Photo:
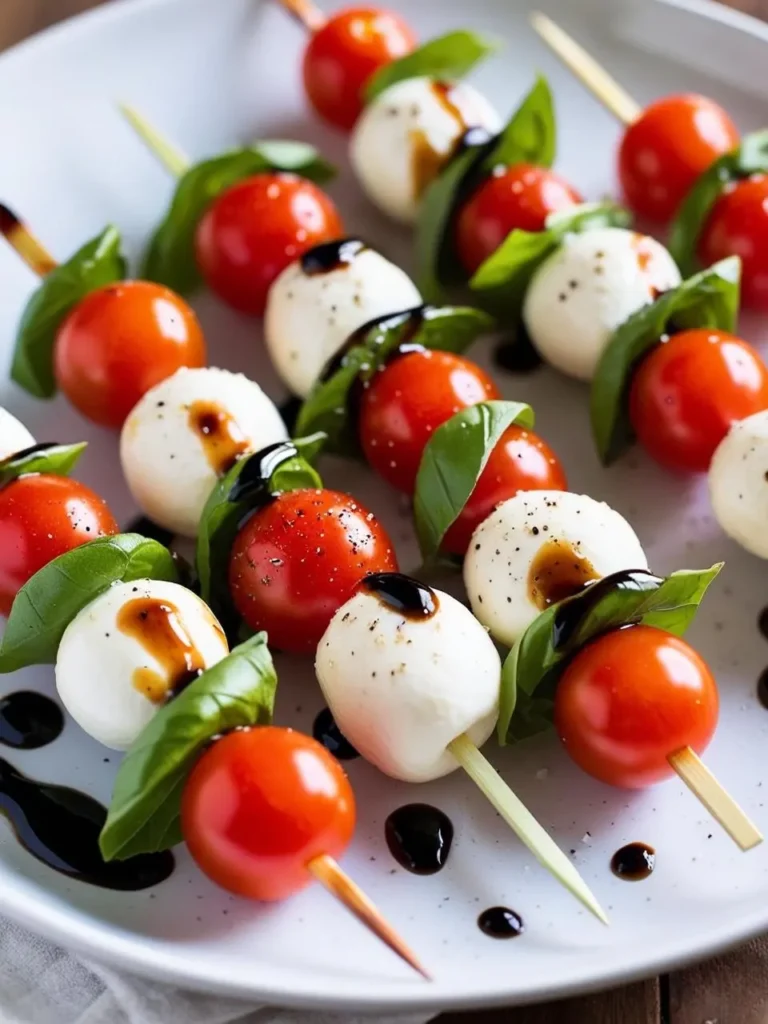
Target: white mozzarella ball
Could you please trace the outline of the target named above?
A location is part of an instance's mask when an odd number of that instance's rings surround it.
[[[485,97],[471,85],[463,82],[445,83],[426,77],[403,80],[385,90],[366,107],[355,125],[351,143],[351,161],[363,188],[371,200],[393,219],[409,224],[415,223],[421,196],[447,163],[468,130],[476,126],[492,132],[500,131],[501,124],[498,114]]]
[[[287,439],[288,435],[277,408],[257,384],[242,375],[215,368],[189,369],[183,368],[146,393],[130,413],[122,429],[120,448],[123,471],[134,498],[145,514],[159,525],[175,533],[190,537],[196,535],[203,508],[218,479],[230,467],[237,456]]]
[[[447,746],[464,732],[480,747],[489,737],[497,720],[501,667],[500,657],[487,633],[464,605],[445,593],[433,591],[437,609],[431,617],[415,621],[371,592],[361,588],[334,616],[318,647],[315,670],[326,700],[342,733],[367,760],[391,777],[416,783],[441,777],[459,767]]]
[[[709,471],[709,484],[712,506],[716,517],[725,533],[751,553],[762,558],[768,558],[768,409],[735,423],[714,454]]]
[[[222,629],[207,605],[190,590],[168,581],[144,580],[118,584],[105,591],[78,614],[66,628],[59,647],[55,669],[57,690],[66,709],[86,732],[107,747],[119,750],[128,749],[161,706],[173,695],[174,687],[189,681],[190,671],[207,669],[228,655],[228,645]]]
[[[543,359],[560,371],[581,380],[590,381],[613,332],[636,311],[653,301],[661,293],[681,284],[679,270],[667,250],[656,240],[625,229],[608,227],[566,236],[561,246],[536,272],[526,294],[523,316],[530,338]]]
[[[634,530],[623,517],[609,506],[584,495],[555,491],[528,491],[502,503],[474,532],[464,563],[464,582],[474,614],[497,640],[511,647],[540,612],[563,597],[578,590],[592,580],[626,569],[647,569],[647,559]]]
[[[313,272],[307,258],[311,258],[314,250],[288,266],[275,281],[269,292],[265,317],[265,339],[272,361],[285,384],[300,397],[306,397],[327,363],[355,330],[374,319],[422,305],[421,295],[406,273],[379,253],[353,240],[347,240],[342,249],[343,257],[332,270]]]
[[[0,406],[0,461],[34,445],[36,440],[23,424],[15,416]]]

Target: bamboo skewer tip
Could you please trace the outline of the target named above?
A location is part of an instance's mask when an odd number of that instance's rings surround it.
[[[170,142],[134,107],[127,103],[118,101],[117,106],[122,115],[150,151],[165,167],[174,177],[179,178],[190,168],[190,161],[188,156]]]
[[[58,263],[51,254],[33,234],[21,218],[7,205],[0,203],[0,233],[34,273],[41,278],[46,277],[49,273],[57,268]]]
[[[321,10],[310,0],[278,0],[288,13],[298,20],[309,33],[313,34],[322,28],[326,23],[327,19]]]

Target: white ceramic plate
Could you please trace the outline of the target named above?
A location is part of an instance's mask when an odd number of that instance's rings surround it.
[[[553,736],[493,758],[505,776],[575,861],[613,919],[610,930],[600,925],[540,869],[461,774],[418,789],[391,782],[359,760],[348,766],[360,805],[358,832],[345,863],[436,974],[433,984],[422,983],[316,886],[284,905],[267,908],[231,899],[201,877],[182,850],[174,876],[155,890],[134,894],[113,893],[66,880],[26,855],[5,825],[0,827],[0,910],[74,949],[168,981],[282,1004],[379,1009],[441,1007],[531,1001],[627,980],[712,951],[768,926],[768,844],[742,856],[677,781],[640,794],[626,794],[591,781],[570,764]],[[110,220],[122,227],[134,258],[167,202],[172,184],[115,113],[114,100],[131,100],[196,157],[260,136],[300,137],[317,142],[341,162],[344,142],[318,126],[303,108],[297,67],[303,34],[274,3],[246,0],[122,0],[47,33],[0,58],[0,197],[22,213],[55,254],[63,257]],[[574,488],[607,500],[632,519],[657,571],[706,566],[724,557],[728,564],[690,635],[717,672],[723,697],[722,724],[706,759],[761,827],[768,832],[766,742],[768,714],[755,700],[756,679],[768,662],[768,646],[757,631],[756,616],[768,597],[764,566],[726,542],[710,515],[704,482],[670,478],[635,454],[607,473],[598,468],[589,437],[585,390],[546,371],[528,378],[499,374],[507,396],[533,402],[541,432],[556,446]],[[765,121],[768,28],[724,9],[692,0],[548,0],[548,10],[612,67],[641,102],[672,90],[695,89],[720,99],[746,131]],[[473,26],[503,35],[507,49],[477,77],[503,113],[513,107],[538,67],[551,77],[560,112],[561,168],[590,198],[611,190],[617,126],[540,45],[527,27],[524,0],[473,0]],[[0,373],[0,400],[29,424],[38,439],[91,440],[80,476],[102,490],[126,523],[134,513],[117,465],[115,437],[85,425],[63,401],[45,405],[26,398]],[[416,877],[397,868],[384,844],[383,823],[390,810],[413,799],[435,803],[449,813],[457,829],[449,866],[435,877]],[[106,802],[117,761],[69,722],[61,739],[42,751],[10,755],[28,773],[84,788]],[[199,303],[215,363],[249,372],[279,396],[255,326],[204,297]],[[408,265],[409,237],[386,224],[367,206],[345,172],[333,187],[350,227]],[[0,245],[0,369],[8,363],[17,319],[35,280],[8,248]],[[333,466],[327,479],[347,485],[383,515],[401,548],[401,565],[416,564],[407,520],[385,488],[362,473]],[[321,703],[309,664],[282,662],[278,720],[307,730]],[[469,21],[464,0],[396,0],[424,37]],[[633,839],[650,842],[659,853],[651,880],[630,885],[611,876],[611,853]],[[528,931],[512,943],[492,941],[475,926],[478,911],[501,902],[523,914]],[[3,693],[28,685],[52,693],[52,671],[40,670],[2,680]]]

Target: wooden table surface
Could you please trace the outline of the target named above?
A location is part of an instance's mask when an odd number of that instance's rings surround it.
[[[768,1024],[768,941],[767,937],[752,942],[727,955],[688,969],[594,996],[518,1009],[499,1010],[486,1013],[445,1014],[439,1024]],[[56,21],[98,5],[105,0],[0,0],[0,50]],[[729,6],[768,19],[768,0],[728,0]]]

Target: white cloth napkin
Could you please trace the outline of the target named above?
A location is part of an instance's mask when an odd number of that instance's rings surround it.
[[[423,1024],[431,1015],[420,1014],[403,1017],[344,1015],[283,1010],[267,1007],[255,1007],[234,999],[200,995],[118,972],[90,961],[85,961],[7,921],[0,918],[0,1024],[236,1024],[367,1024]]]

